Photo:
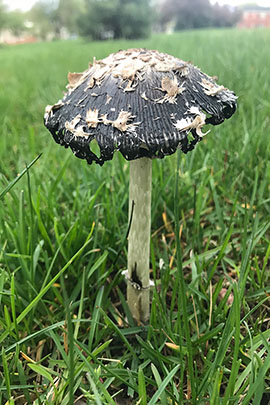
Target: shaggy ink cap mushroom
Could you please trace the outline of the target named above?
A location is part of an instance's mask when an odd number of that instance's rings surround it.
[[[66,147],[70,147],[76,156],[86,160],[90,165],[93,161],[101,165],[107,160],[113,159],[114,150],[119,150],[126,159],[130,161],[129,212],[128,258],[126,275],[127,283],[127,302],[133,318],[140,322],[146,322],[149,318],[149,289],[151,285],[149,271],[151,216],[151,198],[152,158],[157,157],[162,158],[173,153],[179,148],[185,153],[193,149],[196,144],[207,133],[203,127],[207,124],[218,125],[233,114],[236,108],[236,97],[233,92],[215,83],[212,78],[202,73],[199,69],[188,63],[169,55],[144,49],[131,49],[113,54],[102,60],[96,61],[83,73],[69,73],[67,91],[63,99],[54,105],[46,107],[45,124],[57,142]],[[100,151],[99,157],[95,154],[92,145],[93,141],[98,144]]]
[[[66,147],[70,147],[75,155],[91,164],[93,161],[101,165],[106,161],[112,159],[115,150],[119,150],[128,161],[143,157],[160,158],[172,154],[179,148],[185,153],[192,150],[207,132],[203,132],[203,125],[208,124],[218,125],[235,112],[237,98],[233,92],[218,84],[210,77],[191,64],[169,55],[152,50],[140,49],[130,49],[112,54],[105,59],[93,62],[83,73],[69,73],[68,78],[67,92],[62,100],[51,106],[47,106],[44,118],[46,126],[52,134],[56,142]],[[95,139],[100,149],[100,156],[97,156],[91,148],[91,143]]]

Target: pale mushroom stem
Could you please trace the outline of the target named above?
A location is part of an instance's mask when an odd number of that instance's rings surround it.
[[[127,301],[133,318],[139,322],[145,323],[149,318],[149,268],[150,246],[151,216],[151,199],[152,177],[152,160],[148,158],[140,158],[130,162],[129,211],[129,219],[131,222],[128,240],[128,271],[127,294]]]

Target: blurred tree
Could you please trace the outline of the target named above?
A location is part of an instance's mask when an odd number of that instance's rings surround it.
[[[38,0],[29,12],[29,18],[34,24],[34,34],[43,39],[52,39],[61,37],[62,30],[65,29],[66,33],[74,34],[78,32],[78,26],[79,16],[83,11],[83,6],[84,0]]]
[[[56,13],[58,2],[55,0],[40,0],[36,2],[28,13],[29,19],[34,23],[33,30],[34,34],[44,40],[48,39],[51,35],[53,37],[57,35],[58,31],[58,27],[56,21]]]
[[[91,37],[94,39],[105,39],[109,37],[118,38],[125,38],[129,39],[146,37],[150,34],[151,24],[151,19],[150,0],[85,0],[85,12],[80,15],[78,23],[81,35]]]
[[[176,30],[185,29],[190,29],[195,28],[206,27],[210,25],[211,17],[211,6],[208,0],[165,0],[161,6],[160,15],[160,22],[163,27],[167,27],[165,26],[172,21],[174,21]]]
[[[160,7],[159,20],[162,30],[165,30],[167,25],[173,22],[175,30],[187,29],[202,28],[214,26],[232,26],[237,21],[238,13],[231,10],[226,6],[220,6],[217,4],[213,5],[207,0],[164,0]]]
[[[19,36],[22,32],[26,31],[25,20],[25,13],[22,12],[18,10],[13,11],[9,12],[6,15],[6,21],[5,26],[12,31],[15,36]]]
[[[80,14],[83,13],[84,8],[83,5],[83,0],[59,0],[58,6],[55,15],[55,21],[61,28],[65,28],[71,33],[77,33],[78,31],[78,22]]]
[[[230,9],[227,5],[221,6],[216,3],[213,7],[213,25],[216,27],[229,27],[234,25],[238,22],[240,18],[242,13],[240,9],[241,8],[234,9]]]
[[[1,29],[5,26],[6,18],[7,12],[6,14],[6,9],[5,5],[4,5],[2,0],[0,0],[0,29]]]

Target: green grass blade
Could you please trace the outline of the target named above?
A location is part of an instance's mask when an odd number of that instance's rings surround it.
[[[192,398],[192,403],[195,404],[196,394],[193,368],[192,345],[191,341],[189,324],[188,320],[189,316],[187,309],[187,291],[183,272],[182,261],[182,255],[180,242],[179,235],[180,228],[179,227],[179,210],[178,206],[179,196],[179,178],[180,156],[180,151],[178,151],[177,158],[177,165],[175,179],[174,211],[175,221],[176,248],[177,262],[177,274],[179,281],[179,308],[182,308],[183,314],[181,319],[180,317],[180,322],[183,322],[183,329],[186,340],[187,349],[188,365],[188,371],[191,388]],[[180,360],[183,365],[182,346],[182,339],[180,339]]]
[[[216,375],[213,387],[213,391],[211,394],[210,401],[210,405],[219,405],[220,401],[219,402],[220,395],[220,391],[223,374],[223,369],[218,368],[216,372]],[[227,403],[228,405],[228,402]]]
[[[31,163],[27,165],[25,169],[12,181],[0,192],[0,200],[7,194],[22,177],[34,164],[37,160],[41,157],[42,153],[38,155]]]
[[[85,290],[85,269],[83,269],[82,279],[81,286],[81,292],[80,303],[78,313],[78,322],[76,322],[74,329],[74,339],[77,339],[79,331],[80,325],[80,321],[82,317],[83,307],[84,296]]]
[[[10,399],[11,401],[11,395],[10,378],[10,373],[9,371],[8,364],[6,356],[4,349],[4,347],[2,347],[2,362],[4,374],[6,389],[9,401]]]
[[[158,371],[154,364],[152,362],[151,367],[151,369],[158,387],[160,387],[162,383],[162,380]],[[164,391],[160,393],[160,401],[161,405],[167,405],[167,398],[165,390]]]
[[[73,256],[66,264],[51,280],[38,294],[32,301],[23,311],[17,318],[17,324],[18,324],[24,319],[34,306],[36,306],[39,301],[58,279],[68,268],[83,251],[90,241],[88,239],[84,244]],[[0,343],[7,337],[9,332],[5,331],[0,337]],[[14,329],[15,326],[13,322],[10,326],[10,331]]]
[[[130,343],[129,343],[127,339],[119,328],[115,325],[102,308],[100,308],[101,313],[102,313],[106,323],[111,327],[120,338],[133,355],[135,357],[137,357],[137,355]]]
[[[147,405],[147,395],[146,388],[145,379],[142,367],[139,367],[138,376],[138,390],[140,405]]]
[[[17,339],[19,339],[18,327],[17,323],[16,314],[15,297],[15,283],[14,274],[12,274],[11,281],[11,308],[12,318],[16,335]]]
[[[263,364],[261,365],[255,381],[251,384],[250,385],[247,393],[243,401],[243,405],[249,405],[252,398],[256,393],[257,389],[261,391],[261,387],[264,386],[264,380],[267,373],[270,368],[270,352],[264,360]]]
[[[96,333],[97,328],[100,317],[101,312],[100,311],[102,299],[103,299],[104,287],[101,287],[99,291],[98,292],[95,303],[94,308],[90,330],[89,336],[89,340],[88,345],[89,351],[92,351],[92,348],[94,337]]]
[[[176,365],[171,371],[165,378],[162,382],[158,389],[153,396],[149,402],[148,405],[152,405],[156,404],[159,399],[161,395],[165,390],[167,386],[170,382],[180,367],[180,365]]]
[[[46,379],[51,383],[53,384],[53,379],[51,373],[52,375],[53,370],[50,370],[40,364],[36,364],[28,363],[28,367],[32,369],[34,371],[39,375],[43,376]]]
[[[233,393],[235,384],[237,380],[237,374],[239,370],[239,366],[240,364],[239,360],[240,340],[240,311],[241,309],[239,297],[238,287],[235,283],[233,286],[234,300],[232,309],[234,317],[234,347],[233,360],[231,368],[230,376],[222,403],[225,405],[228,404],[229,398]]]

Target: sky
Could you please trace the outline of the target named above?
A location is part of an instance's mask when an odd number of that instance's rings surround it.
[[[36,1],[37,0],[4,0],[3,3],[7,5],[9,10],[20,9],[18,10],[26,11],[30,9]]]
[[[36,1],[37,0],[4,0],[4,3],[7,5],[10,10],[19,9],[23,11],[26,11],[30,9]],[[213,3],[217,3],[216,2],[222,5],[224,4],[228,4],[232,6],[236,6],[244,3],[251,2],[255,2],[259,5],[265,7],[270,7],[270,0],[241,0],[210,0],[212,4]]]

